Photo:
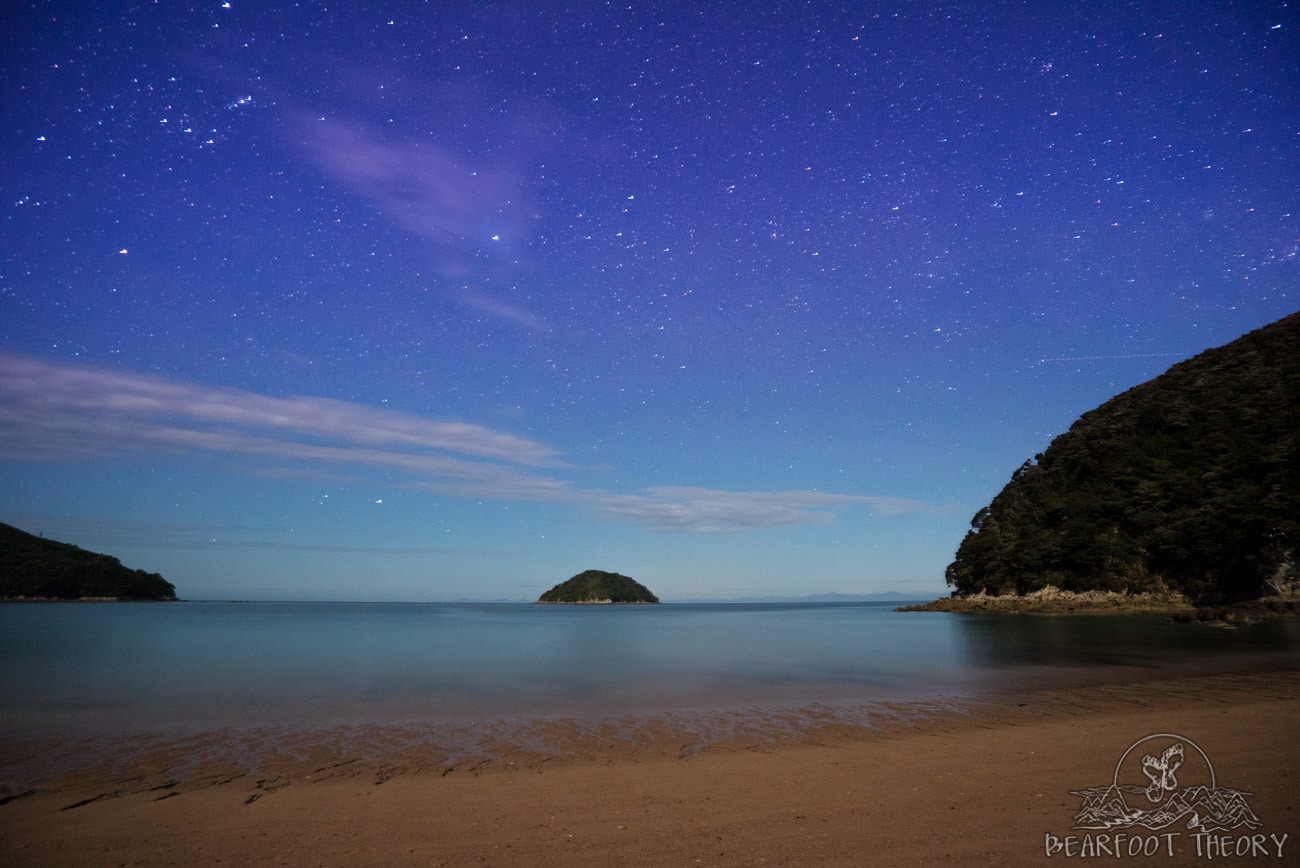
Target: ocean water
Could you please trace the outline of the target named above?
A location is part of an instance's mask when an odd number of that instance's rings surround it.
[[[461,724],[465,722],[755,711],[808,708],[859,710],[882,704],[963,702],[1000,691],[1240,671],[1300,669],[1300,621],[1277,621],[1234,630],[1175,624],[1160,616],[978,616],[943,613],[899,613],[881,604],[671,604],[621,607],[488,604],[197,603],[15,604],[0,606],[0,739],[83,738],[107,733],[207,731],[232,727],[317,727],[351,724]]]

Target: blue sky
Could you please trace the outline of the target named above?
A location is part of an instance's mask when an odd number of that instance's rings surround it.
[[[535,3],[254,4],[34,3],[6,6],[0,127],[0,520],[163,573],[185,598],[446,600],[531,597],[587,567],[626,572],[667,598],[896,591],[934,597],[970,519],[1025,461],[1090,408],[1180,361],[1295,311],[1300,260],[1300,19],[1288,4],[1123,4]]]

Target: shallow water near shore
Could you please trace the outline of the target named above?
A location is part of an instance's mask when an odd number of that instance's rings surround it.
[[[244,724],[339,723],[678,711],[709,707],[765,707],[844,702],[926,702],[1056,683],[1300,666],[1300,623],[1280,620],[1231,631],[1171,622],[1163,616],[984,616],[896,612],[881,604],[671,604],[637,607],[548,607],[520,604],[257,603],[29,604],[0,606],[0,707],[5,735],[78,735],[114,729],[199,728]]]
[[[825,725],[874,726],[911,715],[946,713],[1005,692],[1213,674],[1300,669],[1300,622],[1282,620],[1231,630],[1179,623],[1159,615],[1068,616],[899,613],[883,604],[671,604],[630,607],[563,607],[516,604],[255,603],[19,604],[0,607],[0,739],[19,755],[23,745],[62,744],[63,765],[108,752],[121,754],[201,736],[209,757],[255,764],[258,752],[303,751],[324,732],[338,746],[374,739],[380,726],[389,751],[434,744],[444,757],[491,754],[508,742],[513,749],[566,750],[565,745],[617,741],[633,747],[649,731],[671,731],[684,749],[745,735],[762,741]]]

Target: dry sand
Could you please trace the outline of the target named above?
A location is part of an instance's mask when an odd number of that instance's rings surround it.
[[[1172,838],[1130,829],[1121,850],[1155,837],[1161,851],[1155,857],[1104,856],[1101,861],[1164,865],[1300,864],[1300,748],[1300,673],[1286,672],[1044,691],[1000,698],[962,714],[938,714],[877,729],[829,725],[782,744],[756,744],[741,737],[685,755],[671,728],[648,725],[635,744],[588,733],[586,748],[563,754],[519,751],[490,762],[468,756],[451,765],[420,749],[368,752],[322,739],[303,754],[261,757],[258,772],[219,762],[177,773],[180,748],[156,752],[113,772],[90,769],[44,781],[32,794],[11,793],[0,809],[0,864],[32,866],[267,864],[274,865],[1011,865],[1098,862],[1044,851],[1050,835],[1096,845],[1098,833],[1071,829],[1081,799],[1069,791],[1108,784],[1125,749],[1144,736],[1171,731],[1193,741],[1212,761],[1218,784],[1243,790],[1262,827],[1234,829],[1212,843],[1256,847],[1250,855],[1205,859],[1210,840],[1194,838],[1184,822],[1165,830]]]

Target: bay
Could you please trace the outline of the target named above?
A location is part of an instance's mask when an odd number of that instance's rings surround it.
[[[102,733],[197,732],[232,726],[443,723],[502,719],[589,718],[728,710],[837,709],[845,721],[869,724],[869,707],[890,703],[959,703],[1002,691],[1229,672],[1300,668],[1300,622],[1276,621],[1233,630],[1174,623],[1164,616],[993,616],[894,612],[891,604],[665,604],[657,606],[542,606],[523,604],[187,603],[31,603],[0,606],[0,736],[13,739],[90,737]]]

